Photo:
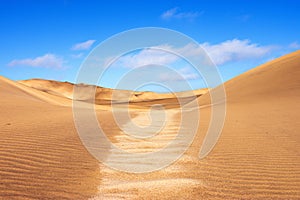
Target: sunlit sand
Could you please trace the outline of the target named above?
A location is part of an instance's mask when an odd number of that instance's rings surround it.
[[[225,124],[220,138],[211,153],[203,159],[199,159],[199,152],[210,122],[211,112],[210,97],[207,89],[196,91],[197,99],[190,99],[182,94],[187,104],[196,100],[200,108],[200,119],[196,135],[190,147],[176,162],[158,171],[138,174],[124,172],[112,169],[105,164],[97,161],[83,146],[75,128],[72,110],[72,83],[41,80],[31,80],[16,82],[0,77],[0,124],[1,128],[0,139],[0,197],[6,199],[14,197],[43,199],[49,197],[56,199],[101,199],[105,198],[118,199],[230,199],[299,199],[300,193],[300,115],[300,67],[300,50],[267,63],[243,74],[225,83],[227,106]],[[97,87],[96,92],[96,113],[100,124],[112,144],[129,152],[138,153],[152,152],[161,149],[176,137],[182,113],[188,115],[190,111],[182,112],[173,94],[141,93],[133,96],[129,104],[129,112],[132,117],[131,123],[125,119],[118,126],[114,120],[112,109],[108,103],[112,93],[111,89]],[[120,165],[128,164],[128,158],[109,149],[104,150],[106,162],[115,162],[117,156]],[[165,124],[157,134],[153,135],[153,131],[138,133],[135,128],[147,127],[150,123]],[[113,114],[122,115],[126,109],[121,100]],[[161,103],[164,109],[150,113],[151,106]],[[158,163],[146,163],[141,156],[139,167],[147,167]],[[82,110],[89,103],[89,98],[82,101]],[[169,150],[170,154],[180,150],[181,146]],[[189,135],[189,128],[185,131]],[[164,118],[160,118],[164,112]]]

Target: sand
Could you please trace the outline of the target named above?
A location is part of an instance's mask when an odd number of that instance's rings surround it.
[[[98,164],[90,155],[81,144],[73,124],[71,108],[54,105],[39,98],[38,91],[31,91],[30,88],[19,88],[17,84],[4,78],[0,78],[0,108],[1,112],[0,121],[0,183],[0,199],[41,199],[45,198],[62,199],[66,198],[75,199],[87,198],[94,194],[97,190],[96,183],[98,184],[100,176]]]
[[[44,198],[65,199],[224,199],[300,199],[300,124],[299,119],[300,101],[300,50],[267,63],[243,74],[225,83],[227,102],[227,113],[223,131],[220,138],[212,152],[203,159],[198,159],[199,151],[210,122],[211,112],[209,93],[202,92],[197,99],[200,105],[200,122],[195,140],[182,157],[173,164],[159,171],[141,174],[134,174],[116,171],[99,162],[90,155],[80,141],[73,122],[71,104],[72,91],[69,83],[63,83],[40,80],[14,82],[2,77],[0,81],[0,135],[0,198],[5,199],[17,198],[28,199]],[[167,110],[168,123],[159,135],[149,140],[129,139],[114,122],[110,106],[101,104],[101,100],[97,109],[98,120],[112,142],[131,152],[145,152],[159,149],[176,136],[180,121],[179,109],[174,98],[152,93],[144,93],[144,98],[132,99],[131,113],[136,124],[145,125],[150,123],[147,113],[149,107],[157,102],[170,105]],[[121,125],[130,131],[131,125],[125,121]],[[109,89],[99,88],[104,91],[111,92]],[[108,161],[112,155],[107,153]],[[106,99],[112,98],[108,93]],[[123,108],[120,104],[120,115]],[[194,99],[187,99],[188,103]]]
[[[119,103],[125,102],[129,101],[134,104],[142,104],[148,101],[156,101],[162,104],[168,104],[168,102],[175,102],[176,97],[181,98],[188,98],[193,95],[198,97],[208,92],[208,89],[200,89],[188,92],[161,93],[149,92],[135,92],[127,90],[114,90],[109,88],[105,88],[97,86],[78,84],[78,86],[85,87],[93,88],[95,91],[95,104],[110,104],[111,101]],[[73,90],[74,84],[67,82],[62,82],[51,80],[35,79],[26,80],[18,81],[22,85],[41,91],[44,93],[51,94],[55,96],[62,97],[69,99],[73,99]],[[92,97],[83,93],[78,100],[90,101]]]

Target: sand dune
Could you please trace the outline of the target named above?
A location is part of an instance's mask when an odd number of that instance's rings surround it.
[[[299,119],[300,101],[300,51],[298,51],[274,60],[247,72],[225,83],[227,99],[227,112],[225,124],[221,137],[212,153],[205,159],[200,161],[199,169],[199,175],[210,185],[206,190],[205,194],[206,198],[215,197],[230,199],[234,198],[243,199],[299,199],[300,195],[300,137],[299,133],[300,127]],[[196,154],[198,145],[200,144],[202,132],[200,128],[199,133],[199,140],[195,140],[193,153]],[[203,104],[208,103],[208,94],[199,97],[199,102]]]
[[[60,199],[68,198],[73,199],[87,198],[97,191],[96,182],[98,182],[99,172],[97,162],[86,151],[82,145],[76,133],[73,123],[71,109],[68,107],[57,106],[43,100],[47,96],[37,92],[1,77],[0,80],[0,144],[0,199],[43,199],[47,198]]]
[[[173,164],[162,170],[144,174],[131,174],[113,170],[103,164],[96,161],[86,150],[80,141],[74,125],[72,111],[69,106],[72,98],[72,84],[34,79],[19,83],[0,77],[0,131],[0,199],[20,198],[35,199],[51,198],[56,199],[229,199],[300,199],[300,125],[299,121],[300,99],[300,50],[272,61],[247,72],[225,83],[227,99],[227,113],[224,128],[217,144],[211,153],[203,159],[198,159],[199,151],[210,122],[211,112],[209,93],[200,92],[197,100],[201,104],[199,128],[195,140],[185,154]],[[157,136],[149,140],[132,139],[125,135],[121,128],[132,129],[126,120],[118,127],[110,110],[97,109],[98,121],[109,139],[118,146],[132,152],[152,151],[165,145],[167,141],[175,137],[180,123],[181,115],[178,108],[173,107],[167,111],[167,125]],[[175,105],[174,96],[145,92],[134,94],[130,104],[137,106],[144,106],[159,103]],[[146,111],[137,110],[133,105],[130,111],[136,124],[150,124]],[[111,98],[112,90],[98,87],[95,98],[103,102]],[[125,94],[120,94],[118,101]],[[108,161],[111,155],[107,153]]]
[[[186,92],[166,93],[144,92],[135,92],[127,90],[113,90],[113,89],[96,86],[82,84],[78,84],[77,87],[95,90],[95,103],[101,105],[107,105],[111,103],[111,101],[115,103],[131,102],[134,105],[138,105],[142,106],[147,104],[147,102],[151,104],[152,101],[155,101],[156,103],[167,104],[171,102],[178,105],[177,98],[184,98],[188,99],[192,96],[198,97],[206,93],[209,89],[200,89],[192,91]],[[73,90],[74,84],[67,82],[62,82],[50,80],[34,79],[29,80],[25,80],[18,82],[29,87],[43,92],[44,93],[51,94],[60,97],[68,98],[69,99],[73,99]],[[77,95],[77,100],[86,101],[90,101],[94,98],[86,94],[85,90],[83,90],[82,95]]]
[[[234,102],[239,103],[243,102],[264,101],[268,99],[278,101],[282,98],[290,99],[294,102],[293,98],[298,98],[300,94],[296,91],[299,91],[299,51],[292,53],[264,64],[228,81],[224,85],[226,90],[227,102]],[[202,104],[208,104],[209,98],[209,93],[208,93],[199,98],[199,102]]]
[[[28,80],[18,81],[18,82],[29,87],[48,93],[58,96],[67,98],[72,99],[73,93],[73,84],[72,84],[68,82],[60,82],[51,80],[35,79],[30,79],[32,80]]]
[[[201,110],[201,119],[198,133],[191,147],[182,158],[172,165],[161,171],[145,174],[126,174],[109,169],[101,164],[101,170],[103,174],[103,184],[99,186],[99,199],[103,197],[120,199],[124,198],[137,199],[299,199],[300,195],[300,138],[299,134],[300,124],[297,120],[300,116],[298,111],[300,107],[297,102],[299,102],[300,86],[299,74],[300,52],[295,52],[261,66],[225,83],[226,93],[228,98],[227,107],[227,114],[224,129],[219,141],[209,156],[202,160],[198,159],[199,151],[210,121],[211,111],[209,106],[204,106]],[[145,143],[144,144],[126,140],[119,130],[112,129],[115,134],[116,143],[124,144],[134,151],[137,146],[142,149],[156,148],[157,142],[153,144]],[[199,97],[199,103],[209,105],[208,94]],[[175,184],[167,184],[165,178],[171,183],[181,179],[182,183]],[[137,116],[135,120],[143,122],[144,118]],[[175,117],[171,119],[174,123],[180,119]],[[172,134],[167,131],[170,138]],[[105,116],[107,121],[110,116]],[[105,123],[104,117],[101,121]]]

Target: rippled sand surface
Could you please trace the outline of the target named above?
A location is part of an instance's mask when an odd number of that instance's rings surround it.
[[[31,95],[29,91],[18,88],[14,83],[1,78],[0,83],[0,108],[1,112],[0,119],[0,199],[42,199],[46,198],[59,199],[69,198],[70,199],[86,199],[93,195],[97,190],[96,184],[99,184],[100,176],[98,162],[92,158],[82,145],[76,132],[73,122],[71,109],[68,107],[55,106],[41,100]]]
[[[199,159],[199,151],[208,128],[212,114],[209,99],[209,94],[205,94],[197,99],[200,106],[200,120],[196,136],[188,150],[174,163],[158,171],[140,174],[130,173],[114,170],[92,157],[82,144],[76,131],[70,106],[70,100],[31,88],[3,78],[0,79],[0,199],[166,199],[300,199],[300,193],[300,116],[300,66],[300,52],[296,52],[261,66],[225,83],[227,99],[226,119],[221,136],[212,152],[203,159]],[[124,118],[118,126],[109,107],[97,107],[98,121],[109,139],[114,145],[132,153],[140,153],[156,151],[167,145],[169,140],[173,140],[176,136],[182,115],[190,116],[191,122],[195,113],[188,111],[184,112],[175,106],[171,106],[164,113],[166,118],[161,118],[162,109],[149,115],[149,103],[131,106],[130,114],[133,118],[132,122],[144,128],[151,123],[155,124],[150,131],[164,123],[164,128],[155,135],[151,135],[151,131],[141,133],[142,138],[134,138],[129,133],[135,133],[136,127]],[[105,162],[118,165],[128,164],[125,155],[107,150]],[[130,163],[134,166],[147,167],[158,163],[146,163],[142,158],[139,163]],[[125,115],[122,107],[114,113],[120,116]],[[180,145],[170,150],[170,154],[182,149]],[[187,137],[191,130],[187,127],[186,131]]]

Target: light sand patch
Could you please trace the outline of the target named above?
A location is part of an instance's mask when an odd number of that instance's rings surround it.
[[[65,105],[66,101],[44,92],[16,84],[12,81],[0,77],[0,199],[87,199],[96,195],[100,199],[248,199],[300,199],[300,121],[300,78],[300,51],[293,53],[263,65],[225,83],[227,98],[227,114],[224,128],[219,141],[211,153],[203,160],[198,159],[199,149],[203,141],[210,121],[211,111],[209,106],[209,93],[198,98],[201,107],[199,128],[196,137],[188,150],[181,158],[171,165],[159,171],[140,174],[126,173],[110,169],[101,163],[96,162],[83,146],[74,127],[73,116],[70,108],[57,105]],[[100,121],[108,132],[108,136],[117,145],[124,143],[123,149],[134,152],[142,152],[147,149],[152,151],[161,148],[171,139],[176,131],[176,118],[181,116],[170,113],[172,119],[166,129],[154,137],[152,142],[132,140],[125,135],[114,122],[110,111],[97,110],[98,114],[102,117]],[[136,122],[146,125],[148,122],[145,116],[140,115]],[[154,104],[150,101],[137,106],[150,106]],[[139,108],[131,110],[136,113],[147,111]],[[159,102],[175,104],[169,99],[165,99]],[[121,108],[118,112],[123,112]]]

